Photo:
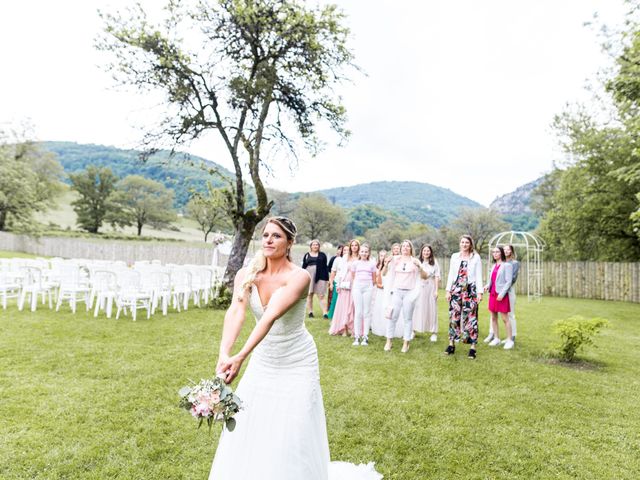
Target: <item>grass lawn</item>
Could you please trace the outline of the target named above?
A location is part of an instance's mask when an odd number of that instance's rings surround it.
[[[639,304],[546,298],[540,303],[518,303],[519,337],[514,351],[479,346],[477,361],[467,360],[464,346],[452,357],[444,357],[446,322],[445,302],[440,301],[440,339],[433,345],[425,334],[417,336],[408,354],[401,354],[398,340],[389,354],[382,351],[383,339],[374,337],[369,347],[352,347],[349,338],[327,336],[328,321],[317,318],[306,322],[319,347],[322,383],[332,459],[356,462],[374,461],[385,479],[513,479],[636,479],[640,470],[640,419],[638,415]],[[17,312],[14,304],[0,316],[0,479],[206,479],[215,450],[219,428],[210,435],[177,407],[177,391],[189,379],[212,375],[222,323],[222,312],[193,309],[186,313],[139,320],[94,318],[84,312]],[[544,354],[556,340],[551,323],[574,314],[608,317],[612,325],[596,338],[597,347],[586,350],[577,366],[557,365]],[[481,306],[481,335],[486,335],[487,314],[485,303]]]

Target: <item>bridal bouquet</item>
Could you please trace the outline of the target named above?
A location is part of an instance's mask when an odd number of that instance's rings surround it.
[[[192,416],[199,420],[198,429],[205,420],[210,430],[214,421],[224,422],[224,424],[229,431],[233,431],[237,422],[233,417],[242,407],[242,403],[240,399],[224,381],[221,377],[216,377],[212,379],[203,379],[198,383],[192,382],[192,386],[186,386],[179,390],[180,402],[180,406],[190,412]]]

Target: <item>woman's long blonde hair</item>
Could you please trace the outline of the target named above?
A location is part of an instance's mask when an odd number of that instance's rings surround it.
[[[266,258],[261,248],[255,254],[253,258],[248,265],[246,274],[242,286],[243,292],[249,292],[258,273],[262,272],[266,267]],[[265,229],[267,224],[272,223],[276,225],[284,231],[287,238],[293,246],[297,233],[297,229],[293,221],[285,217],[269,217],[265,224]],[[291,262],[291,248],[288,248],[287,253],[287,259]]]

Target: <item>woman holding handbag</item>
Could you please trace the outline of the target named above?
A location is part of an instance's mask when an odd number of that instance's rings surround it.
[[[329,331],[330,335],[341,335],[346,336],[354,332],[354,306],[351,291],[351,283],[347,275],[350,264],[359,258],[360,242],[354,239],[349,244],[344,265],[345,270],[345,275],[337,282],[338,298]]]
[[[328,318],[332,320],[338,296],[337,287],[337,279],[344,277],[344,270],[343,268],[341,274],[338,278],[338,273],[341,269],[341,265],[345,262],[345,258],[343,257],[346,247],[343,245],[339,245],[335,256],[330,259],[328,267],[330,272],[329,281],[329,295],[327,300],[329,305],[328,314]]]

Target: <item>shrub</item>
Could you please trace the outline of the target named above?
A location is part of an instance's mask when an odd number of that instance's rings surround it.
[[[555,322],[555,332],[559,334],[561,338],[561,343],[557,346],[560,357],[564,360],[569,362],[573,361],[576,353],[586,345],[593,345],[592,337],[596,334],[603,328],[608,326],[608,321],[601,318],[596,318],[586,319],[581,316],[573,316],[566,319]]]
[[[233,292],[222,282],[215,287],[214,291],[214,295],[210,303],[210,307],[217,310],[225,310],[231,305],[232,297]]]

